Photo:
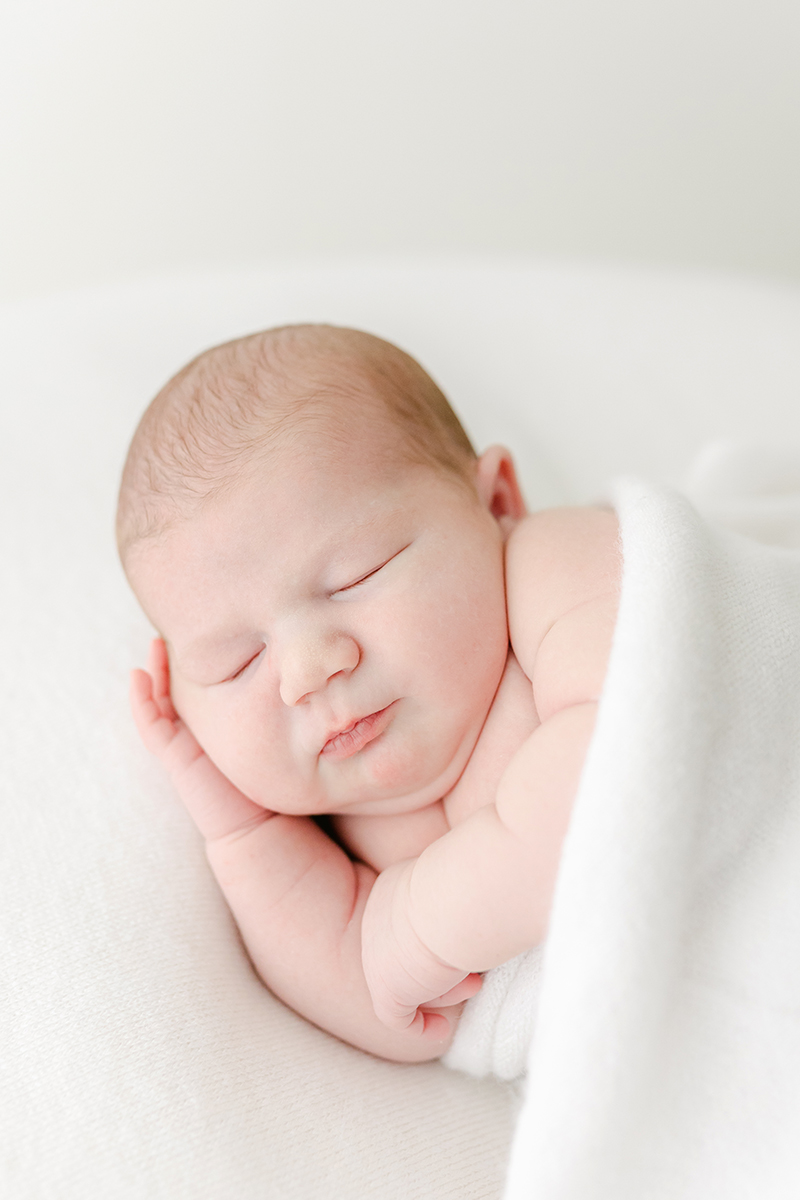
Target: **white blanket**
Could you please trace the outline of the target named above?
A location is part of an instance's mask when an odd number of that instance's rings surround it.
[[[516,960],[504,981],[489,977],[485,997],[475,999],[448,1061],[469,1070],[511,1078],[524,1066],[524,1043],[536,1020],[505,1200],[775,1200],[800,1196],[800,552],[721,531],[676,492],[627,482],[616,489],[625,563],[620,611],[604,695],[563,856],[541,980],[533,960]],[[753,534],[761,512],[764,539],[788,543],[797,479],[775,471],[776,494],[732,507]],[[731,463],[741,484],[744,471],[730,455],[711,464],[714,487],[696,487],[697,496],[731,512],[719,485]],[[527,984],[530,1002],[526,1009],[520,994]]]

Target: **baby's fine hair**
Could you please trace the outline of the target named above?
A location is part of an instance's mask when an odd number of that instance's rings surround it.
[[[325,447],[333,454],[351,439],[353,430],[387,416],[399,435],[391,447],[397,458],[442,470],[469,484],[476,453],[442,391],[414,359],[387,341],[354,329],[309,324],[274,328],[213,347],[194,359],[169,381],[147,408],[132,439],[123,471],[116,521],[117,542],[123,564],[133,544],[160,534],[175,521],[191,515],[207,500],[230,490],[241,476],[243,467],[268,456],[270,449],[290,443],[293,434],[316,423],[325,433]]]

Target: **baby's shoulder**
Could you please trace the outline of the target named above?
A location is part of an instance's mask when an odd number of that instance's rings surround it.
[[[545,510],[529,515],[512,531],[506,546],[506,581],[511,642],[520,663],[530,678],[539,648],[550,630],[566,615],[593,603],[616,605],[621,572],[621,556],[618,521],[613,510],[604,508],[572,507]]]

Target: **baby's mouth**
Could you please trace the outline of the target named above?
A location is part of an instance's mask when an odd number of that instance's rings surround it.
[[[328,739],[322,748],[321,754],[334,759],[343,759],[354,755],[381,735],[390,721],[395,702],[385,708],[358,720],[346,729],[338,732]]]

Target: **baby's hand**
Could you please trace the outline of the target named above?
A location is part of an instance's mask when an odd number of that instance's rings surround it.
[[[136,725],[145,747],[161,761],[191,816],[207,841],[215,841],[267,821],[274,814],[245,797],[213,764],[176,712],[170,697],[169,668],[165,643],[159,638],[152,641],[148,658],[148,671],[134,670],[131,675],[131,706]]]
[[[377,1017],[390,1029],[445,1039],[450,1031],[450,1022],[442,1013],[428,1011],[431,1005],[444,1009],[459,1004],[477,993],[483,983],[480,976],[449,965],[430,952],[414,931],[411,918],[410,881],[415,859],[390,866],[378,876],[368,898],[362,921],[362,958],[365,975]]]
[[[244,796],[212,763],[172,706],[166,648],[159,638],[152,643],[147,670],[132,672],[131,699],[134,717],[145,746],[160,759],[204,838],[209,861],[230,907],[258,975],[283,1001],[313,1022],[358,1047],[400,1062],[422,1061],[441,1055],[454,1008],[445,1016],[426,1013],[421,1027],[407,1033],[408,1020],[389,1029],[377,1019],[364,977],[361,945],[362,915],[377,874],[369,866],[353,861],[309,818],[268,811]],[[458,1000],[446,997],[448,1007]]]

